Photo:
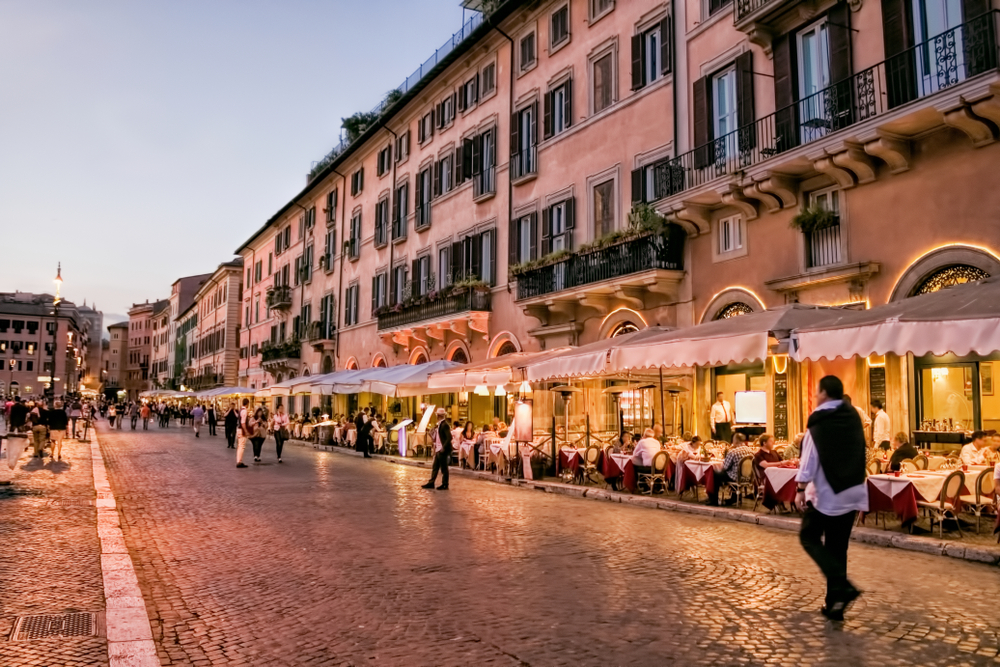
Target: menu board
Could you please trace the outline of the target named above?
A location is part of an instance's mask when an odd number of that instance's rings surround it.
[[[884,407],[886,404],[886,376],[884,367],[871,367],[869,370],[869,401],[879,400]]]
[[[787,374],[775,374],[773,382],[774,400],[774,435],[777,440],[782,441],[787,441],[789,436],[788,431],[787,386]]]

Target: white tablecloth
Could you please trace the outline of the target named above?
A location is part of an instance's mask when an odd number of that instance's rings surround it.
[[[798,468],[769,467],[764,469],[764,474],[771,486],[776,492],[781,490],[788,483],[794,479],[798,472]]]
[[[684,462],[686,467],[693,473],[695,479],[698,483],[702,482],[707,471],[711,466],[715,472],[721,472],[722,466],[722,461],[717,461],[705,462],[688,460]]]
[[[912,484],[918,497],[926,501],[933,501],[940,497],[941,490],[949,472],[921,471],[916,473],[902,474],[898,477],[892,474],[873,475],[869,477],[869,481],[884,494],[891,498],[895,496],[908,485]]]
[[[627,463],[633,460],[633,456],[629,454],[611,453],[610,456],[616,463],[620,470],[624,471],[625,467]]]

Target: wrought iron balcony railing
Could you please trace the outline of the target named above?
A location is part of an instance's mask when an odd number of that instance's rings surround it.
[[[266,304],[268,308],[275,309],[283,309],[291,307],[292,303],[292,291],[290,286],[279,286],[269,289],[266,295]]]
[[[642,237],[582,254],[572,255],[561,261],[526,272],[517,277],[517,300],[532,298],[653,269],[672,270],[683,270],[685,231],[679,225],[671,225],[666,233]]]
[[[306,328],[305,339],[310,342],[322,340],[329,340],[333,339],[334,327],[332,322],[316,321],[308,324]]]
[[[537,148],[534,145],[527,150],[511,155],[511,179],[514,180],[536,173],[537,169]]]
[[[653,190],[647,197],[651,201],[678,194],[727,175],[735,174],[799,146],[807,145],[855,124],[873,118],[918,99],[925,98],[974,77],[998,69],[997,18],[1000,13],[994,10],[975,18],[762,118],[675,158],[662,161],[653,167]]]
[[[394,309],[378,315],[378,329],[381,330],[399,327],[423,321],[437,319],[472,311],[482,311],[489,312],[491,308],[491,295],[489,291],[482,291],[474,289],[468,289],[457,293],[431,300],[422,300],[398,310]]]

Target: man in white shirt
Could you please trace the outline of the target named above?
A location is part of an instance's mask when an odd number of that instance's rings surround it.
[[[237,428],[237,468],[246,468],[247,466],[242,462],[247,440],[247,435],[246,424],[249,414],[249,399],[244,398],[242,402],[242,408],[239,414],[239,424]]]
[[[850,395],[845,394],[843,398],[844,402],[853,406],[858,413],[861,419],[865,435],[867,441],[871,434],[872,421],[871,416],[864,411],[862,407],[854,405]],[[871,445],[872,443],[868,442],[867,444]]]
[[[635,446],[633,452],[633,463],[637,473],[641,469],[645,472],[650,472],[653,459],[656,453],[662,450],[661,444],[655,437],[655,431],[651,428],[646,428],[643,433],[643,437]]]
[[[723,392],[717,392],[717,401],[712,406],[710,415],[711,427],[714,439],[719,441],[730,442],[732,438],[732,409],[729,402],[725,400]]]
[[[843,402],[843,384],[836,376],[826,376],[820,380],[815,400],[817,407],[808,420],[808,428],[802,444],[801,463],[797,476],[798,490],[795,503],[804,510],[799,539],[807,553],[820,568],[827,580],[826,602],[821,612],[832,620],[843,620],[845,608],[862,593],[847,579],[847,553],[852,529],[857,513],[868,511],[868,496],[866,484],[866,447],[862,424],[857,412]]]
[[[977,465],[986,465],[985,451],[988,446],[988,442],[985,431],[974,431],[971,436],[972,440],[962,447],[960,455],[961,463],[966,466]]]
[[[877,448],[884,442],[890,442],[892,439],[890,419],[884,410],[882,402],[878,399],[871,400],[871,406],[874,412],[873,427],[873,445]]]

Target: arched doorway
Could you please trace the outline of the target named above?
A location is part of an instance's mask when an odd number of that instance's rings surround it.
[[[637,332],[641,329],[631,321],[624,321],[615,326],[607,337],[612,338]]]
[[[990,277],[990,273],[981,268],[966,264],[956,264],[939,269],[925,278],[912,292],[911,296],[935,292],[953,286],[983,280]]]

